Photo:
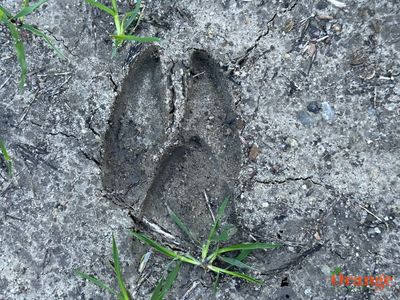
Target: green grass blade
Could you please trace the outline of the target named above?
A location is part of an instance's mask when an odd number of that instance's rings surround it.
[[[220,234],[216,235],[213,239],[213,241],[220,242],[224,242],[228,241],[237,233],[237,229],[235,226],[231,225],[225,225],[227,226],[222,226],[220,230]]]
[[[154,249],[160,253],[165,255],[170,258],[179,260],[183,262],[189,263],[195,265],[200,265],[201,263],[197,260],[192,257],[188,256],[181,255],[161,245],[144,235],[139,233],[133,232],[131,232],[132,235],[141,241],[147,244]]]
[[[22,90],[26,81],[27,73],[27,69],[25,53],[24,45],[23,45],[21,37],[17,27],[10,21],[6,18],[3,17],[2,20],[9,29],[12,39],[13,39],[17,57],[21,70],[21,77],[19,85],[21,90]]]
[[[248,265],[237,259],[228,257],[220,256],[217,257],[221,259],[221,260],[229,264],[230,266],[235,267],[242,269],[250,269],[254,270],[256,269]]]
[[[118,14],[118,8],[116,0],[111,0],[112,4],[113,11],[117,14]]]
[[[3,156],[6,162],[10,161],[11,159],[9,155],[5,145],[3,141],[1,139],[0,141],[0,149]]]
[[[106,6],[101,3],[94,0],[84,0],[88,3],[94,7],[98,8],[103,11],[114,17],[116,14],[112,9]]]
[[[7,167],[7,172],[10,178],[11,176],[12,178],[12,161],[10,156],[9,155],[4,142],[0,139],[0,151],[2,154],[6,163]]]
[[[227,247],[221,248],[216,251],[216,254],[219,255],[223,253],[235,251],[245,250],[249,250],[268,249],[273,249],[277,248],[281,246],[280,244],[268,243],[242,243],[240,244],[232,245]]]
[[[158,282],[154,290],[152,295],[151,300],[158,300],[162,299],[161,297],[162,289],[164,285],[164,279],[165,278],[161,277]]]
[[[26,16],[30,14],[38,8],[43,4],[47,2],[49,0],[40,0],[34,4],[27,7],[25,7],[16,14],[13,18],[14,19],[18,19]]]
[[[216,218],[214,223],[210,231],[209,235],[205,244],[203,245],[202,250],[202,260],[204,261],[208,254],[211,243],[213,241],[216,234],[220,226],[222,217],[223,217],[226,208],[231,198],[227,197],[226,196],[224,200],[218,209]]]
[[[4,17],[11,18],[12,16],[11,12],[9,11],[4,7],[0,5],[0,19],[1,21]]]
[[[115,295],[117,295],[117,292],[102,281],[94,276],[86,274],[77,270],[76,272],[75,270],[75,275],[82,278],[83,279],[87,280],[92,283],[101,288],[106,290],[111,293]]]
[[[113,35],[112,37],[117,40],[134,41],[145,43],[150,42],[159,42],[160,40],[159,38],[155,37],[141,37],[134,35],[127,35],[124,34],[120,35]]]
[[[151,300],[162,300],[171,288],[176,279],[180,269],[181,263],[182,262],[177,262],[177,263],[173,270],[169,273],[165,279],[161,278],[154,291],[152,295]]]
[[[175,267],[168,275],[165,281],[162,291],[162,297],[161,299],[165,298],[164,297],[171,288],[172,288],[173,284],[175,281],[179,272],[181,266],[181,262],[177,262],[176,266]]]
[[[223,216],[225,212],[226,208],[230,201],[230,197],[225,197],[224,201],[222,203],[219,207],[217,213],[216,219],[221,219]]]
[[[121,270],[120,266],[120,262],[118,250],[115,240],[114,235],[112,237],[112,252],[114,263],[114,268],[116,275],[119,288],[124,300],[129,300],[129,294],[127,290],[126,289]]]
[[[124,17],[123,22],[123,26],[125,33],[127,30],[135,20],[139,17],[139,13],[141,4],[141,0],[138,0],[135,5],[134,9],[126,14]]]
[[[177,259],[179,255],[173,251],[167,248],[162,246],[156,242],[144,235],[139,233],[133,232],[131,232],[132,235],[139,240],[147,244],[154,249],[159,252],[171,258],[176,259]]]
[[[249,282],[254,283],[261,284],[262,282],[262,281],[242,273],[231,271],[211,265],[208,265],[207,268],[212,271],[216,273],[222,273],[227,274],[231,276],[243,279]]]
[[[31,25],[27,24],[22,24],[21,27],[31,32],[37,36],[42,38],[57,55],[62,59],[68,60],[67,59],[60,50],[56,48],[54,44],[53,44],[48,36],[41,31],[35,27]]]
[[[172,219],[181,231],[189,237],[195,244],[199,244],[198,240],[196,239],[194,235],[191,231],[183,222],[177,215],[175,212],[168,207],[167,207],[169,214]]]
[[[252,252],[252,250],[243,250],[241,251],[240,251],[239,255],[234,258],[237,260],[242,261],[248,257]]]

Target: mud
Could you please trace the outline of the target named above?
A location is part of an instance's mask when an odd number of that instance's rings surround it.
[[[217,293],[213,295],[211,274],[185,266],[168,298],[205,299],[393,299],[399,294],[398,281],[382,290],[332,287],[328,279],[337,266],[347,275],[399,275],[400,257],[399,224],[399,102],[400,4],[396,1],[342,1],[347,7],[341,8],[328,1],[146,1],[145,15],[136,32],[139,36],[160,36],[161,42],[154,45],[126,44],[115,59],[111,59],[111,19],[81,1],[51,1],[27,19],[55,36],[57,46],[67,54],[69,61],[60,63],[44,43],[28,34],[24,36],[30,74],[25,91],[21,95],[17,90],[19,70],[7,30],[0,26],[0,136],[6,143],[14,164],[14,177],[8,179],[4,161],[0,158],[0,299],[108,299],[110,295],[73,275],[76,268],[95,274],[116,288],[108,262],[111,257],[111,234],[116,236],[127,286],[136,299],[148,299],[168,261],[154,253],[142,274],[138,272],[141,256],[149,250],[128,235],[130,228],[140,229],[163,242],[162,238],[140,222],[146,220],[156,223],[176,237],[178,244],[170,245],[186,251],[189,243],[170,221],[166,207],[173,208],[200,237],[206,234],[211,218],[204,191],[213,210],[227,194],[233,199],[228,222],[239,228],[238,241],[280,242],[285,247],[269,252],[257,251],[247,261],[257,269],[248,273],[266,282],[261,287],[224,277]],[[1,3],[15,12],[18,1],[6,0]],[[124,2],[121,12],[132,3]]]

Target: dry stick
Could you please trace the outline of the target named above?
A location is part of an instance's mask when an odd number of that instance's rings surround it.
[[[187,290],[180,300],[184,300],[188,299],[188,297],[193,290],[201,283],[197,281],[195,282],[193,282],[192,286]]]
[[[167,232],[163,229],[158,224],[154,223],[151,222],[144,217],[143,218],[143,223],[146,225],[153,231],[164,236],[167,239],[176,245],[180,245],[181,244],[177,241],[176,237],[171,234]]]
[[[140,14],[138,18],[138,20],[135,25],[135,27],[129,32],[133,32],[131,33],[135,32],[135,31],[137,28],[139,24],[139,23],[142,19],[144,15],[144,11],[146,7],[144,4]]]
[[[204,195],[206,202],[208,208],[214,223],[215,223],[216,220],[210,205],[209,199],[205,190],[204,191]]]
[[[200,73],[194,75],[193,78],[195,78],[204,74],[206,73],[204,71]]]
[[[362,205],[360,204],[358,204],[360,208],[364,209],[365,211],[373,216],[378,220],[384,223],[385,223],[385,224],[387,228],[388,230],[389,228],[389,227],[387,223],[388,222],[386,222],[381,218],[379,217],[368,209]]]
[[[143,283],[147,280],[151,273],[152,272],[149,272],[143,275],[144,276],[139,277],[138,281],[134,288],[134,290],[132,294],[132,299],[136,299],[137,294],[139,290]]]
[[[0,90],[4,87],[11,78],[11,76],[7,78],[0,87]]]

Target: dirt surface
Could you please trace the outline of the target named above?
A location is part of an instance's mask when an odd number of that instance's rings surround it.
[[[346,8],[335,7],[334,1],[145,1],[144,18],[137,29],[137,35],[157,35],[162,41],[153,45],[127,44],[115,59],[111,59],[111,40],[108,34],[114,30],[111,18],[79,1],[52,0],[27,20],[52,33],[58,46],[69,58],[69,62],[60,62],[42,41],[28,34],[24,35],[29,71],[27,86],[22,94],[18,92],[19,69],[7,29],[0,27],[0,137],[5,141],[14,163],[14,177],[8,179],[4,161],[0,159],[0,299],[110,299],[109,295],[74,275],[77,268],[96,275],[115,286],[109,266],[112,232],[116,236],[129,289],[136,299],[148,299],[167,262],[162,256],[153,254],[143,273],[138,272],[140,258],[148,249],[128,236],[128,228],[137,227],[158,238],[144,223],[155,222],[174,235],[182,247],[190,247],[168,218],[167,206],[178,212],[198,236],[204,236],[211,221],[205,193],[213,210],[227,194],[234,198],[228,221],[238,226],[237,240],[275,242],[285,245],[278,250],[254,253],[247,262],[259,270],[248,272],[266,282],[259,286],[224,277],[215,296],[212,290],[213,276],[191,267],[184,267],[168,299],[353,299],[395,299],[399,293],[400,241],[399,237],[400,153],[400,1],[344,1]],[[393,275],[392,285],[383,289],[331,287],[330,273],[338,266],[345,275]],[[1,4],[16,12],[18,4],[12,0],[3,0]]]

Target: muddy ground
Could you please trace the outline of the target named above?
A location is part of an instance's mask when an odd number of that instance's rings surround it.
[[[284,244],[280,249],[256,252],[247,261],[259,271],[248,272],[266,282],[259,286],[224,277],[214,297],[211,274],[184,267],[168,299],[370,299],[393,299],[399,294],[400,240],[399,236],[400,154],[400,26],[400,1],[343,1],[348,6],[340,8],[327,1],[233,1],[145,1],[144,18],[137,30],[138,35],[156,35],[162,41],[152,45],[129,44],[122,49],[116,59],[111,59],[112,42],[108,34],[114,30],[110,17],[80,1],[52,0],[27,20],[52,33],[58,45],[70,60],[61,63],[42,41],[28,34],[24,36],[29,68],[28,82],[23,94],[18,92],[19,69],[7,29],[0,27],[0,136],[5,140],[14,164],[14,176],[8,179],[4,161],[0,161],[0,299],[109,299],[110,295],[75,276],[73,271],[78,268],[96,275],[115,286],[109,266],[112,233],[116,235],[128,288],[136,299],[148,299],[167,262],[161,255],[153,255],[143,273],[138,272],[140,258],[148,249],[128,236],[129,228],[142,226],[143,220],[158,223],[175,236],[183,248],[187,243],[167,217],[167,205],[179,213],[198,235],[203,236],[211,221],[204,191],[213,210],[227,194],[234,199],[228,218],[238,229],[236,240],[275,242]],[[369,288],[332,287],[327,279],[338,266],[347,275],[393,275],[395,279],[391,286],[379,291]],[[16,11],[18,2],[6,0],[1,4]],[[154,237],[162,239],[148,228],[141,228]]]

